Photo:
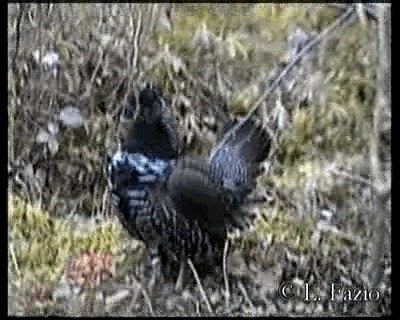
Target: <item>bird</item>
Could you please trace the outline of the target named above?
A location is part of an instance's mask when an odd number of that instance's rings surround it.
[[[177,265],[190,258],[197,267],[206,267],[221,262],[227,227],[240,223],[243,213],[240,208],[254,187],[260,164],[267,156],[270,146],[269,136],[262,126],[254,120],[248,120],[234,133],[229,133],[233,128],[228,129],[225,135],[229,135],[224,143],[217,144],[211,151],[209,156],[197,156],[181,154],[176,137],[177,127],[164,116],[168,107],[159,89],[148,83],[139,95],[139,105],[137,117],[133,120],[127,140],[109,160],[108,173],[112,195],[119,209],[122,223],[133,237],[144,242],[146,246],[157,250],[164,264]]]
[[[129,129],[127,138],[123,149],[129,152],[138,152],[150,157],[154,157],[166,159],[171,159],[177,156],[180,151],[180,144],[176,122],[171,113],[171,109],[164,98],[161,90],[152,83],[146,83],[145,88],[141,90],[138,96],[133,92],[128,96],[128,105],[138,110],[133,124]]]
[[[115,159],[121,150],[130,154],[135,152],[151,159],[158,160],[155,164],[162,163],[162,160],[169,160],[177,157],[180,152],[180,144],[179,137],[175,121],[168,104],[164,98],[161,90],[152,83],[146,83],[144,88],[138,93],[134,91],[129,94],[126,105],[122,108],[120,117],[124,118],[125,122],[134,120],[128,131],[126,140],[121,144],[118,145],[118,151],[114,154],[113,159]],[[130,175],[130,168],[122,165],[116,166],[112,165],[111,157],[108,157],[107,164],[107,178],[111,192],[112,201],[118,208],[118,216],[121,223],[130,234],[135,238],[147,242],[138,233],[133,219],[136,207],[132,205],[133,201],[132,197],[132,193],[137,186]]]

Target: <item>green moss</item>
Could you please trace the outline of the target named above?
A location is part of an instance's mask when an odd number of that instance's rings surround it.
[[[25,284],[28,282],[51,283],[60,277],[62,269],[67,259],[83,250],[94,250],[100,252],[109,252],[116,253],[119,249],[119,244],[120,230],[119,225],[110,222],[99,225],[92,231],[84,232],[72,229],[71,225],[66,221],[62,219],[52,218],[38,206],[30,204],[13,195],[9,195],[8,204],[8,227],[9,249],[9,262],[13,269],[13,272],[16,276],[14,284]]]
[[[374,50],[374,36],[372,30],[363,30],[359,23],[343,30],[339,40],[328,42],[324,60],[321,66],[327,80],[324,98],[320,103],[293,110],[292,114],[291,123],[282,136],[278,150],[278,159],[281,166],[273,175],[265,179],[264,183],[270,183],[279,188],[303,189],[306,179],[315,178],[319,173],[320,168],[324,159],[335,159],[339,153],[348,160],[359,154],[368,154],[372,122],[375,89]]]
[[[325,233],[324,232],[321,245],[326,247],[330,252],[335,251],[342,250],[346,247],[350,247],[356,245],[356,244],[355,240],[351,237],[347,235],[338,233],[334,233],[329,231]]]
[[[301,5],[253,4],[235,4],[227,6],[223,4],[181,4],[175,6],[172,30],[155,32],[151,38],[163,48],[167,47],[172,52],[181,58],[188,67],[190,72],[194,77],[198,73],[203,76],[205,67],[218,60],[221,69],[239,79],[245,85],[251,85],[254,80],[254,75],[259,74],[260,70],[268,70],[279,58],[283,50],[282,46],[288,34],[288,27],[296,20],[296,25],[308,29],[315,29],[316,25],[329,23],[335,16],[335,11],[326,6],[322,6],[317,20],[309,18],[312,8]],[[208,48],[192,44],[193,37],[198,32],[203,32],[208,40]],[[166,67],[161,64],[154,67],[153,72],[162,81],[167,79],[161,69]]]
[[[313,249],[313,245],[311,241],[313,233],[317,227],[313,219],[308,214],[301,218],[297,218],[289,217],[284,209],[276,207],[268,218],[258,218],[255,223],[257,235],[261,238],[266,237],[271,237],[274,242],[282,244],[294,252],[308,252]],[[321,232],[321,241],[319,245],[329,252],[334,252],[355,245],[355,240],[349,235],[339,232],[334,232],[328,230]],[[250,248],[254,247],[254,242],[252,238],[241,242],[244,243]]]
[[[238,91],[233,94],[228,102],[229,108],[233,116],[245,116],[251,108],[254,103],[259,97],[260,93],[256,85],[252,86],[247,86],[244,90]]]
[[[256,222],[256,229],[257,233],[260,237],[271,236],[275,242],[285,244],[290,250],[301,252],[307,252],[311,247],[310,241],[312,233],[315,228],[315,224],[311,218],[307,217],[295,219],[288,217],[283,209],[276,207],[268,218],[259,218]]]
[[[199,72],[204,74],[204,66],[212,64],[207,57],[207,52],[215,52],[214,56],[218,57],[218,51],[223,53],[219,68],[242,83],[240,90],[235,90],[228,97],[228,105],[233,115],[244,115],[261,94],[254,82],[254,76],[260,70],[268,70],[274,62],[279,60],[284,49],[279,44],[285,43],[290,29],[299,26],[307,31],[321,29],[334,20],[337,14],[336,10],[323,5],[318,6],[318,14],[310,14],[316,9],[312,5],[276,4],[234,5],[228,11],[223,5],[213,4],[185,4],[176,6],[174,26],[171,32],[159,32],[153,35],[162,46],[166,46],[184,62],[193,77]],[[360,23],[353,26],[341,30],[340,40],[327,43],[321,70],[329,80],[327,86],[326,99],[322,105],[313,105],[301,110],[294,110],[292,117],[292,125],[283,137],[279,152],[279,159],[286,165],[290,166],[321,153],[330,154],[338,152],[349,154],[365,151],[369,137],[374,91],[374,76],[372,50],[368,50],[374,31],[361,29]],[[207,50],[191,44],[193,35],[200,30],[209,33],[212,44]],[[174,73],[171,66],[156,65],[153,69],[152,74],[162,82],[167,82],[171,74],[179,78],[179,74]],[[266,55],[260,53],[260,38],[269,48]],[[245,37],[246,30],[250,30],[252,40]]]
[[[312,142],[315,132],[314,133],[315,119],[315,108],[300,109],[296,109],[293,113],[292,118],[292,125],[290,129],[283,134],[279,149],[278,150],[278,157],[283,164],[291,165],[304,158],[308,154],[309,154],[307,149],[313,148]]]
[[[310,5],[298,4],[256,4],[254,10],[254,16],[267,20],[269,24],[277,33],[282,32],[286,32],[288,27],[296,20],[296,25],[306,29],[314,30],[319,28],[323,25],[329,24],[334,19],[336,14],[335,11],[327,6],[320,5],[319,8],[318,14],[312,14],[315,13],[315,6],[313,9]]]
[[[265,177],[261,178],[261,183],[265,185],[271,184],[274,188],[283,189],[302,190],[305,186],[306,182],[311,179],[319,176],[321,172],[320,169],[320,165],[318,160],[312,160],[310,161],[306,161],[300,162],[295,166],[289,166],[280,172],[269,177]]]

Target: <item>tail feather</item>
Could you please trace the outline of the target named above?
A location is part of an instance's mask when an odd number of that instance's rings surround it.
[[[209,161],[210,176],[212,181],[223,188],[226,192],[227,202],[231,203],[232,208],[241,204],[254,186],[255,178],[260,172],[260,162],[264,160],[268,154],[270,146],[270,140],[268,134],[265,129],[254,121],[250,120],[243,124],[236,132],[228,131],[225,135],[225,139],[224,143],[220,143],[212,150]]]
[[[263,161],[268,155],[270,147],[270,138],[268,134],[264,128],[260,125],[258,125],[249,121],[248,123],[244,125],[244,130],[248,132],[248,135],[242,140],[240,150],[240,154],[243,159],[247,162],[255,164]]]
[[[270,147],[270,139],[268,134],[261,124],[258,124],[254,121],[250,120],[245,123],[235,134],[231,135],[230,139],[226,142],[225,147],[236,153],[245,163],[252,166],[261,162],[267,157]],[[225,127],[226,132],[236,124],[234,120],[233,122],[226,124]]]

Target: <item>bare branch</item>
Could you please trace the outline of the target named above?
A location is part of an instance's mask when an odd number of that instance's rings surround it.
[[[340,26],[353,22],[354,14],[354,9],[355,8],[351,7],[333,23],[307,44],[285,68],[274,81],[266,92],[256,101],[254,106],[243,119],[240,120],[224,137],[216,148],[217,149],[222,145],[224,145],[246,122],[250,120],[253,115],[256,114],[263,102],[267,102],[271,97],[282,81],[287,75],[301,60],[307,53],[324,39],[328,36]]]
[[[383,4],[379,6],[378,37],[378,51],[377,80],[377,85],[376,104],[374,112],[373,127],[373,135],[371,145],[371,170],[376,198],[374,229],[375,233],[372,239],[372,259],[368,276],[370,283],[376,285],[381,281],[380,272],[380,263],[383,256],[385,245],[386,223],[389,218],[385,203],[390,193],[390,187],[391,183],[390,178],[390,162],[391,158],[390,151],[390,139],[388,147],[383,138],[385,135],[390,137],[391,117],[390,107],[391,105],[391,94],[390,71],[391,57],[390,42],[391,28],[390,13],[391,9],[390,4]]]
[[[230,296],[229,281],[227,271],[227,257],[229,245],[229,240],[226,240],[225,243],[223,254],[223,271],[225,287],[225,298],[227,309],[229,306]]]
[[[201,283],[201,281],[195,268],[191,260],[189,258],[187,261],[192,271],[198,286],[201,294],[207,306],[208,310],[210,313],[214,313],[214,312],[204,289]]]

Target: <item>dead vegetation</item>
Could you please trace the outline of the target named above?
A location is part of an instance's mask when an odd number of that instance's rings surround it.
[[[100,4],[9,4],[8,35],[8,118],[9,227],[8,278],[9,315],[191,315],[214,313],[218,315],[277,315],[390,314],[391,291],[390,229],[390,94],[387,62],[383,63],[386,47],[376,40],[387,36],[388,30],[378,32],[379,9],[359,7],[357,15],[304,56],[284,79],[272,97],[262,103],[260,114],[274,136],[276,148],[266,163],[266,172],[259,180],[257,191],[271,200],[248,210],[257,216],[248,229],[231,235],[224,276],[219,271],[200,280],[189,279],[181,292],[175,292],[173,283],[162,283],[151,293],[140,282],[142,246],[127,236],[114,216],[105,182],[104,167],[106,157],[124,135],[126,129],[119,112],[128,94],[150,80],[161,86],[179,122],[180,134],[186,153],[208,153],[227,119],[245,115],[307,42],[327,28],[345,8],[327,5],[259,4],[234,5]],[[276,293],[286,280],[300,287],[318,285],[323,296],[333,282],[356,288],[376,286],[381,294],[379,302],[305,302],[300,296],[286,301]],[[63,272],[76,261],[91,276],[89,267],[97,258],[113,256],[106,263],[107,277],[94,277],[90,287],[63,279]],[[376,243],[382,244],[378,253]]]

